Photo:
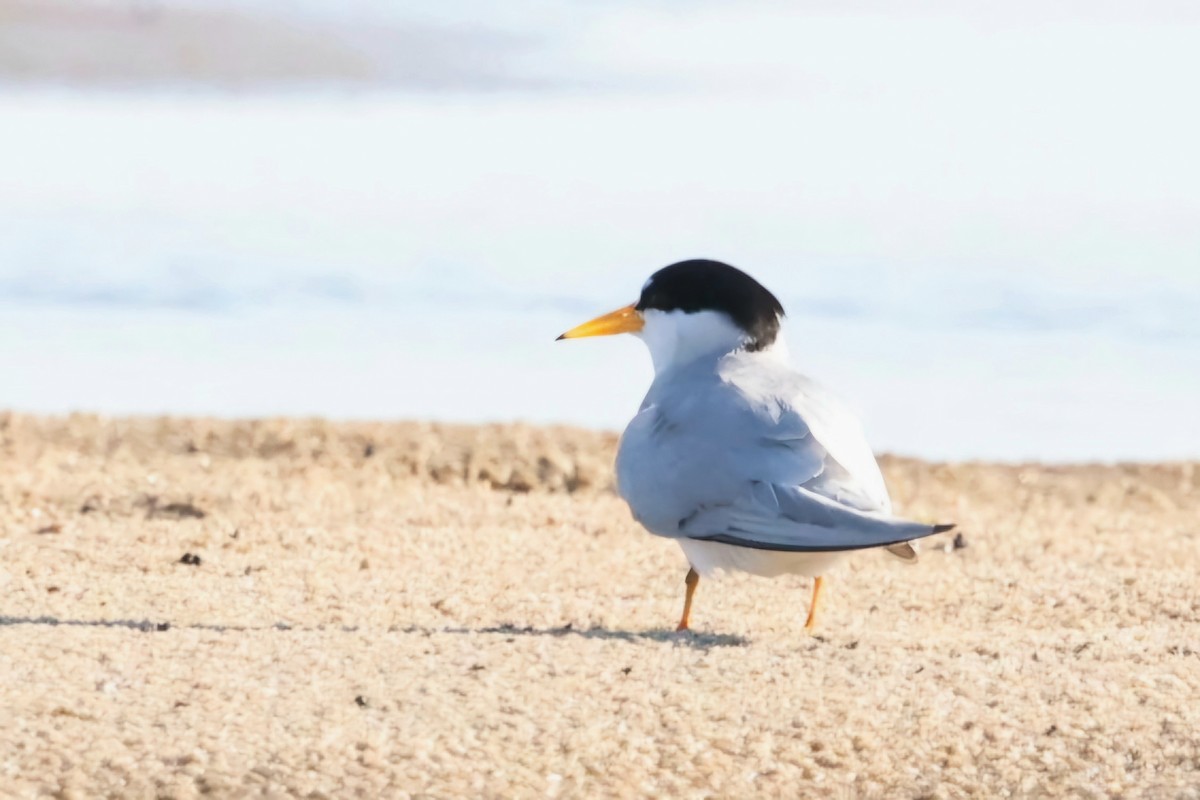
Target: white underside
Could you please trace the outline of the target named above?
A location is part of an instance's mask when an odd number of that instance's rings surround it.
[[[702,576],[708,577],[720,572],[739,571],[763,577],[775,577],[786,574],[795,574],[812,577],[821,576],[849,554],[844,551],[822,552],[785,552],[741,547],[722,543],[708,542],[691,539],[679,539],[679,543],[692,567]]]

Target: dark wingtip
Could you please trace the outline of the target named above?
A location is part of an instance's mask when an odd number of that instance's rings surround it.
[[[947,524],[938,524],[933,526],[933,533],[936,534],[951,531],[957,527],[957,523],[951,523]]]

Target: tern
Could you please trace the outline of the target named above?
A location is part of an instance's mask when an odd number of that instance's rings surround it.
[[[858,420],[837,398],[791,366],[780,330],[785,311],[776,297],[751,276],[728,264],[710,260],[687,260],[659,269],[644,283],[638,301],[563,332],[559,340],[630,333],[648,346],[654,369],[653,384],[621,437],[616,462],[617,489],[636,519],[650,533],[678,541],[689,563],[683,611],[677,630],[688,630],[693,599],[700,577],[731,570],[767,577],[793,573],[815,578],[805,630],[814,630],[826,572],[852,551],[881,547],[909,562],[918,558],[914,540],[953,529],[953,524],[927,524],[895,518],[884,479]]]

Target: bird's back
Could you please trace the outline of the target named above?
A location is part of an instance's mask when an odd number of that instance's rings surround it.
[[[754,482],[800,487],[860,511],[888,513],[891,505],[879,469],[856,419],[836,398],[772,353],[738,351],[711,362],[700,361],[659,376],[623,435],[617,461],[618,488],[636,517],[652,532],[678,538],[681,521],[699,508],[734,502]]]

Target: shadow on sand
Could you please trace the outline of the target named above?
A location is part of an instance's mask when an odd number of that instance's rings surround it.
[[[421,632],[461,634],[491,634],[508,636],[538,636],[555,637],[578,636],[583,638],[634,642],[641,641],[651,641],[678,644],[697,648],[728,647],[746,646],[750,641],[744,637],[728,634],[697,633],[692,631],[679,632],[674,630],[662,629],[643,631],[629,631],[604,628],[575,628],[570,624],[560,627],[546,628],[522,627],[506,624],[498,626],[475,628],[409,629],[410,632]]]
[[[551,628],[519,627],[509,623],[496,626],[478,627],[456,627],[394,626],[388,629],[389,633],[417,634],[427,636],[446,634],[459,635],[500,635],[512,639],[518,636],[549,637],[557,638],[575,636],[588,639],[613,640],[631,642],[648,641],[673,644],[700,649],[746,646],[750,640],[738,635],[686,632],[663,629],[643,631],[631,631],[602,628],[574,628],[571,624]],[[20,617],[0,615],[0,627],[15,626],[122,628],[146,633],[163,632],[178,629],[223,632],[274,631],[315,632],[341,632],[350,633],[368,630],[355,626],[297,626],[281,623],[263,626],[244,626],[197,623],[178,625],[164,621],[121,619],[97,619],[93,620],[65,619],[50,616]]]

